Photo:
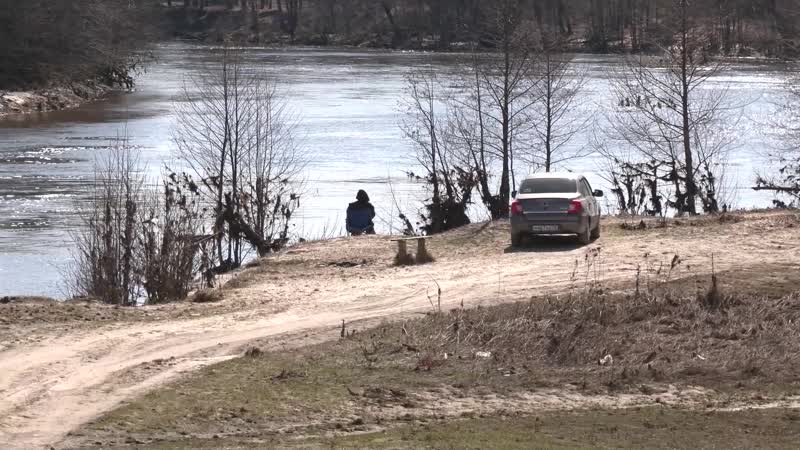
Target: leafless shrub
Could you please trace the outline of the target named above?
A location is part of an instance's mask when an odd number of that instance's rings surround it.
[[[436,287],[435,294],[435,298],[436,302],[434,302],[434,297],[429,294],[427,296],[429,302],[434,313],[441,313],[442,311],[441,307],[442,293],[442,289],[440,285],[436,279],[432,279]]]
[[[76,296],[94,297],[108,303],[127,306],[135,305],[140,295],[141,280],[137,265],[136,237],[139,212],[144,181],[135,152],[125,144],[124,139],[118,139],[110,149],[105,159],[96,162],[94,178],[88,203],[81,206],[82,226],[73,237],[76,245],[69,281],[72,294]]]
[[[142,303],[162,303],[185,298],[197,269],[196,255],[200,246],[196,240],[198,223],[194,207],[184,195],[173,190],[165,180],[162,193],[148,189],[143,168],[138,163],[138,154],[121,138],[114,143],[105,157],[96,162],[94,178],[88,202],[78,205],[83,222],[74,236],[75,248],[72,267],[68,271],[69,292],[74,296],[97,298],[104,302],[119,305],[132,306]]]
[[[669,195],[662,190],[660,176],[660,169],[663,164],[657,161],[641,161],[634,151],[624,151],[619,148],[609,149],[605,143],[595,137],[595,144],[602,156],[600,176],[610,185],[613,202],[609,205],[609,209],[616,212],[624,217],[637,217],[645,215],[649,216],[664,217],[666,213],[665,199]]]
[[[660,57],[644,56],[628,57],[626,66],[613,86],[619,105],[611,110],[609,139],[614,142],[604,155],[611,161],[613,171],[611,176],[621,212],[644,206],[644,198],[649,197],[653,206],[649,212],[655,216],[662,211],[658,183],[665,183],[668,194],[666,204],[678,214],[697,214],[699,203],[705,213],[718,213],[722,208],[720,197],[724,184],[721,170],[725,163],[726,150],[730,144],[730,136],[723,131],[721,119],[725,110],[726,92],[703,89],[709,79],[723,70],[724,66],[707,55],[708,37],[694,15],[694,3],[681,0],[669,8],[665,23],[674,35],[672,42],[661,47]]]
[[[274,251],[288,244],[291,219],[299,204],[300,173],[304,165],[296,138],[297,119],[285,98],[279,95],[277,82],[263,74],[245,71],[241,51],[226,45],[219,51],[218,66],[208,66],[202,74],[187,80],[181,100],[175,103],[177,122],[174,139],[178,155],[192,174],[179,177],[185,191],[194,195],[205,220],[213,224],[212,233],[215,239],[215,251],[210,254],[213,264],[211,271],[220,272],[238,268],[251,247],[261,256]]]
[[[795,76],[786,81],[786,90],[789,95],[789,99],[777,105],[783,119],[771,124],[781,144],[766,155],[778,165],[777,173],[766,174],[762,173],[757,174],[755,190],[775,192],[776,197],[773,202],[778,207],[800,206],[800,127],[797,122],[800,117],[800,107],[798,103],[800,92],[799,78]]]
[[[202,246],[204,237],[200,234],[201,224],[198,212],[199,206],[193,200],[191,195],[184,194],[165,178],[161,192],[153,191],[145,194],[140,216],[140,229],[137,234],[137,240],[142,283],[149,304],[156,304],[183,299],[188,295],[194,276],[200,269],[197,258],[198,251]]]
[[[725,298],[721,292],[719,286],[718,277],[715,269],[714,258],[712,254],[712,263],[711,283],[706,293],[700,296],[700,302],[705,307],[712,310],[719,310],[725,306]]]
[[[404,117],[401,123],[401,128],[405,135],[414,145],[418,162],[426,172],[423,178],[431,192],[431,198],[424,202],[424,211],[419,214],[423,223],[420,228],[426,234],[435,234],[471,223],[467,211],[476,183],[475,172],[470,161],[463,154],[450,136],[453,132],[454,124],[447,100],[447,90],[434,71],[429,68],[409,72],[406,77],[406,92],[400,103]],[[413,233],[414,229],[406,215],[401,213],[400,218],[405,224],[405,232]]]

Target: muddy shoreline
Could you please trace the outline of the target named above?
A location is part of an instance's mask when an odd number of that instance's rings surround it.
[[[85,81],[87,82],[71,83],[42,89],[27,91],[0,91],[0,118],[24,114],[49,112],[75,108],[86,103],[102,99],[115,90],[113,87],[96,81]]]

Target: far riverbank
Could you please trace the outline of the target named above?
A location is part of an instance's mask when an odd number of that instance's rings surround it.
[[[0,91],[0,117],[17,114],[23,114],[55,111],[74,108],[88,102],[100,99],[108,95],[114,88],[102,83],[92,81],[90,82],[70,83],[43,89],[28,91]]]

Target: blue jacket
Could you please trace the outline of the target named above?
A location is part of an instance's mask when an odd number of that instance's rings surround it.
[[[373,205],[368,202],[354,202],[349,204],[347,211],[346,224],[348,231],[352,229],[364,231],[374,227],[373,221],[372,221],[375,216],[375,211]]]

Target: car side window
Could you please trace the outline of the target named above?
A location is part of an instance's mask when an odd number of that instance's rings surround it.
[[[584,179],[585,180],[581,180],[580,187],[581,194],[587,197],[591,197],[592,196],[592,192],[590,186],[589,188],[588,182]]]

